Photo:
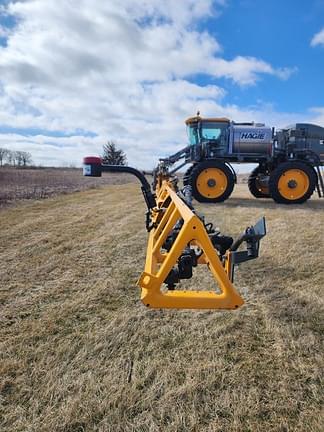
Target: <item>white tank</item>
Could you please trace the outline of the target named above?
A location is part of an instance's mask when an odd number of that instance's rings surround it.
[[[236,154],[238,153],[243,154],[271,154],[272,148],[272,129],[261,124],[252,123],[250,124],[235,124],[231,125],[230,130],[230,153]]]

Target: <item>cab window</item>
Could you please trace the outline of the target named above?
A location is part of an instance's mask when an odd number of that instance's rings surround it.
[[[187,132],[189,140],[190,145],[197,145],[198,143],[198,138],[197,127],[189,126],[187,128]]]
[[[219,127],[219,125],[211,123],[206,123],[201,125],[201,137],[202,139],[211,140],[216,140],[220,137],[222,129],[222,128]]]

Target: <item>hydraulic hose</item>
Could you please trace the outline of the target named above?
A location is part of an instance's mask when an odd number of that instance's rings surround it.
[[[109,172],[114,173],[114,172],[131,174],[138,178],[141,183],[141,189],[147,206],[149,210],[156,206],[156,202],[150,186],[144,174],[140,171],[132,167],[119,165],[115,165],[101,164],[101,172]]]
[[[89,156],[91,157],[85,157],[83,161],[84,165],[84,169],[83,172],[85,176],[90,176],[101,177],[102,172],[119,173],[124,173],[131,174],[138,178],[141,183],[141,188],[148,210],[153,209],[156,205],[156,201],[151,189],[150,185],[145,177],[144,173],[132,167],[120,165],[115,165],[103,164],[101,158],[97,157]]]

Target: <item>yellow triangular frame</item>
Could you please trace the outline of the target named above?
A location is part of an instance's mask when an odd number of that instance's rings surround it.
[[[138,284],[141,288],[141,300],[146,306],[154,308],[201,309],[235,309],[242,305],[244,301],[235,289],[210,239],[202,222],[167,184],[161,191],[157,201],[158,205],[155,216],[155,227],[150,231],[147,252],[145,268],[139,279]],[[217,293],[212,291],[196,291],[170,290],[166,292],[161,292],[161,286],[188,243],[198,245],[204,253],[198,263],[207,265],[217,282],[221,292]],[[161,253],[161,248],[173,227],[179,219],[183,220],[183,224],[170,250],[165,253]]]

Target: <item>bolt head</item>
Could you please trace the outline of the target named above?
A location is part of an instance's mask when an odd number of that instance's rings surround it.
[[[209,187],[211,188],[216,186],[216,181],[213,179],[208,179],[207,183],[208,187]]]

